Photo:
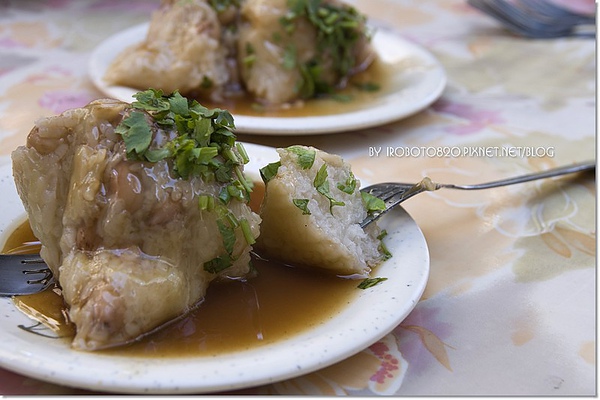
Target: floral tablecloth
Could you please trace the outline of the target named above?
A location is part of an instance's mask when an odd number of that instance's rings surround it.
[[[423,231],[430,250],[430,278],[423,297],[408,317],[392,332],[373,345],[340,363],[301,377],[236,392],[246,394],[383,395],[596,395],[596,231],[596,184],[593,174],[570,180],[549,180],[478,192],[437,191],[409,200],[405,207]],[[439,182],[477,183],[595,158],[595,40],[570,38],[535,40],[516,37],[461,0],[353,0],[354,4],[379,26],[397,31],[405,38],[429,50],[438,58],[448,74],[448,84],[440,99],[420,113],[391,124],[353,132],[311,136],[268,136],[239,134],[240,140],[272,146],[308,144],[341,155],[351,163],[356,174],[370,181],[416,181],[427,175]],[[103,39],[132,25],[148,21],[158,1],[72,0],[32,1],[0,1],[0,166],[10,162],[10,152],[23,142],[36,119],[81,106],[101,96],[87,76],[89,54]],[[0,370],[0,395],[86,394],[84,389],[64,387]],[[585,12],[595,12],[593,0],[564,2]],[[497,154],[496,148],[514,148],[510,154]],[[373,148],[384,150],[375,156]]]

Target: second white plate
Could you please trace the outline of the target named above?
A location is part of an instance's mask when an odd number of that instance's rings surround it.
[[[345,111],[322,115],[280,117],[254,115],[234,114],[237,132],[270,135],[303,135],[320,134],[356,130],[381,125],[405,118],[422,110],[438,99],[446,85],[446,76],[444,68],[432,54],[423,48],[403,38],[394,32],[379,29],[373,36],[373,47],[388,70],[394,71],[393,76],[386,80],[386,86],[371,95],[368,101],[362,101]],[[145,23],[128,29],[112,36],[101,43],[92,53],[89,66],[89,74],[95,86],[107,96],[128,102],[133,100],[132,95],[139,90],[133,88],[111,85],[103,79],[107,69],[117,55],[127,48],[144,40],[149,24]]]

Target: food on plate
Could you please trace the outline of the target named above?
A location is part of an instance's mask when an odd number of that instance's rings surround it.
[[[212,92],[220,93],[226,84],[232,80],[233,70],[227,67],[231,60],[229,56],[231,46],[226,45],[226,35],[231,31],[226,31],[215,10],[207,0],[164,0],[159,8],[153,15],[146,38],[143,42],[120,53],[109,67],[105,77],[106,81],[123,86],[127,86],[143,90],[150,88],[158,88],[167,93],[178,91],[185,95],[198,93],[208,95]]]
[[[97,100],[84,107],[67,111],[60,115],[39,120],[28,136],[26,145],[18,148],[12,154],[15,183],[28,215],[33,232],[42,244],[41,255],[59,281],[70,319],[77,326],[72,345],[76,350],[92,350],[121,345],[137,339],[192,309],[202,301],[209,283],[216,279],[239,278],[251,274],[249,251],[259,233],[260,217],[248,207],[250,187],[242,169],[248,157],[233,133],[233,119],[227,111],[208,109],[175,93],[167,96],[160,91],[149,90],[136,94],[137,101],[131,104],[105,99]]]
[[[183,94],[217,101],[247,93],[257,101],[269,105],[281,105],[332,93],[346,85],[350,77],[368,68],[376,56],[370,44],[370,34],[365,24],[366,18],[353,7],[339,0],[163,0],[159,9],[153,14],[147,35],[142,43],[129,48],[115,58],[106,72],[105,79],[109,84],[144,89],[150,87],[159,88],[166,92],[177,90]]]
[[[365,25],[365,18],[352,7],[338,0],[248,0],[242,3],[238,45],[238,62],[244,87],[255,97],[271,104],[288,103],[298,99],[307,99],[324,94],[329,94],[346,84],[349,77],[367,68],[374,59],[374,52],[371,47]]]
[[[261,252],[280,261],[323,269],[343,276],[366,277],[374,266],[390,256],[381,240],[385,234],[373,223],[363,230],[359,224],[370,212],[380,211],[384,205],[382,201],[359,191],[360,183],[354,176],[349,165],[340,157],[311,147],[297,145],[277,150],[281,160],[261,168],[261,174],[265,183],[265,194],[260,212],[262,220],[261,233],[256,245]]]

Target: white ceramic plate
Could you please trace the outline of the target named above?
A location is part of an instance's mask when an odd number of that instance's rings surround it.
[[[319,134],[362,129],[395,121],[410,116],[427,107],[440,96],[446,84],[446,75],[444,69],[435,57],[426,50],[404,39],[393,31],[377,30],[373,38],[373,45],[380,58],[388,68],[393,68],[395,73],[384,88],[374,93],[368,101],[351,111],[327,115],[291,117],[268,117],[234,114],[237,132],[271,135],[300,135]],[[127,29],[108,38],[95,49],[91,56],[89,67],[89,74],[96,87],[107,96],[128,102],[133,100],[132,95],[139,90],[127,87],[111,85],[104,80],[105,72],[116,56],[128,47],[144,40],[148,27],[148,23]]]
[[[19,325],[32,326],[32,321],[17,310],[9,298],[0,298],[0,366],[25,375],[53,383],[93,390],[127,393],[173,394],[178,393],[205,393],[238,389],[265,384],[298,376],[323,368],[360,352],[393,330],[412,310],[422,295],[428,278],[429,266],[429,254],[425,240],[418,226],[402,208],[398,208],[381,219],[380,225],[389,232],[385,242],[394,256],[376,269],[376,275],[389,279],[367,290],[360,290],[355,300],[328,321],[297,335],[270,345],[214,357],[172,358],[132,358],[71,350],[66,342],[41,336],[24,331]],[[0,217],[0,247],[15,226],[24,220],[24,212],[14,186],[10,166],[2,166],[0,170],[0,190],[3,194],[3,211]],[[246,169],[255,177],[259,168],[279,158],[272,148],[250,144],[244,144],[252,160]]]

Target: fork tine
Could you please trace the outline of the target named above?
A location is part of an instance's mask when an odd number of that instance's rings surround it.
[[[412,186],[408,187],[404,186],[398,186],[398,187],[390,189],[385,193],[380,196],[380,197],[386,204],[390,202],[394,202],[397,198],[401,197],[410,190]]]
[[[373,214],[369,214],[359,225],[363,228],[365,227],[379,218],[402,202],[425,190],[420,184],[392,183],[380,183],[362,189],[362,191],[366,192],[383,200],[385,206],[384,210]]]
[[[569,21],[590,24],[595,24],[595,16],[577,13],[553,3],[552,1],[544,0],[518,0],[523,6],[535,11],[540,14],[542,14],[550,18],[568,19]]]
[[[22,272],[26,275],[37,275],[42,274],[43,276],[37,279],[28,279],[27,282],[29,284],[38,284],[45,285],[49,283],[53,280],[53,276],[51,271],[48,267],[45,267],[34,270],[25,270]]]
[[[479,0],[467,0],[468,4],[494,18],[506,28],[515,33],[521,36],[531,36],[531,34],[528,30],[524,29],[518,24],[514,22],[511,15],[507,15],[504,3],[500,4],[493,1]]]
[[[0,296],[7,296],[33,294],[44,290],[54,284],[54,279],[52,273],[38,254],[11,254],[9,255],[0,255]]]
[[[519,35],[532,38],[546,39],[566,36],[595,37],[595,23],[592,29],[581,29],[584,28],[589,28],[593,21],[584,17],[576,18],[563,13],[566,17],[554,16],[550,13],[553,9],[547,8],[544,9],[545,12],[538,12],[537,5],[542,2],[539,0],[515,0],[513,3],[505,0],[467,0],[468,4],[478,9],[499,21],[504,27]]]
[[[513,23],[523,31],[529,32],[530,30],[539,31],[547,25],[531,11],[518,6],[517,4],[509,3],[503,0],[497,0],[490,2],[497,12],[504,16],[506,20]]]
[[[522,24],[533,24],[532,29],[546,32],[548,35],[554,33],[559,34],[573,31],[577,25],[592,24],[596,21],[587,17],[571,13],[565,9],[559,8],[553,5],[547,0],[542,1],[538,0],[519,0],[514,5],[515,9],[520,12],[524,19]]]
[[[405,184],[393,183],[380,183],[365,188],[360,191],[366,192],[374,196],[382,199],[390,193],[394,193],[397,191],[398,185],[403,185]],[[406,185],[407,189],[413,185],[407,184]]]

